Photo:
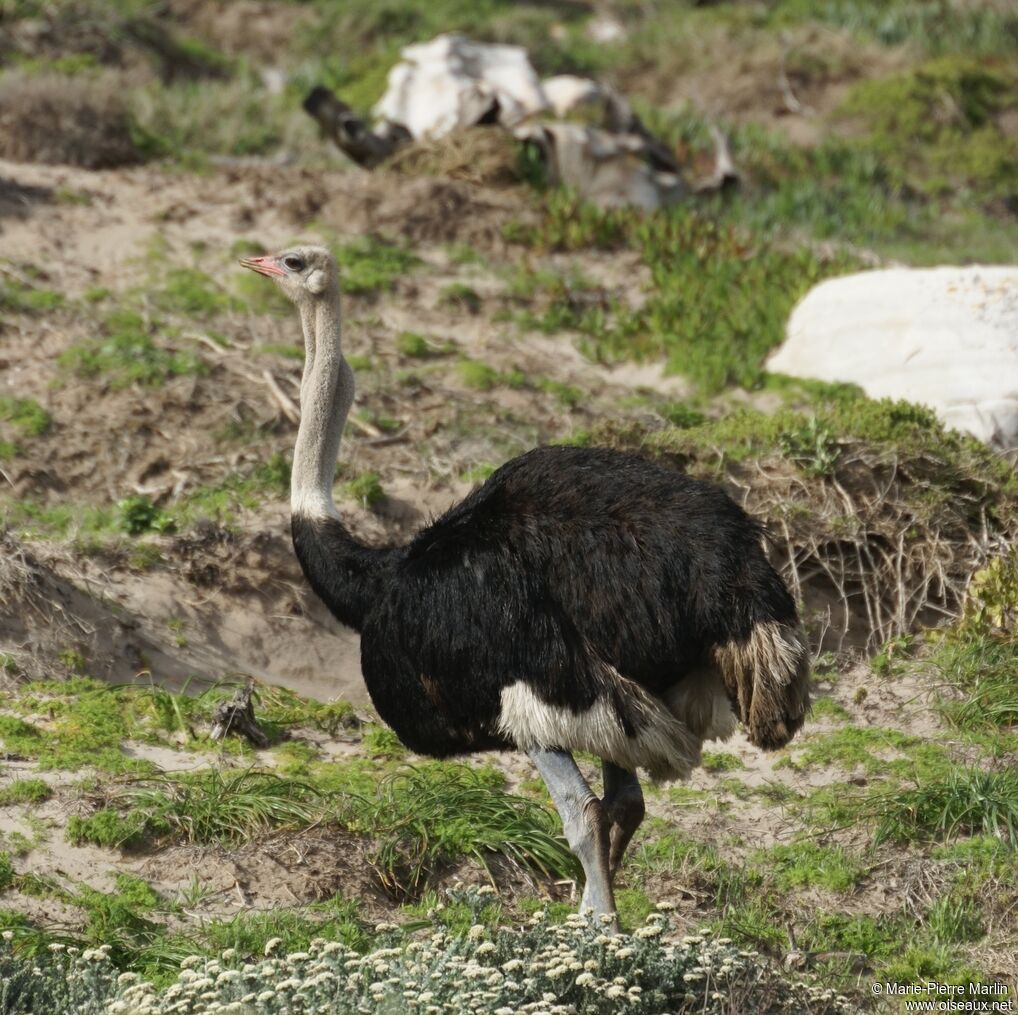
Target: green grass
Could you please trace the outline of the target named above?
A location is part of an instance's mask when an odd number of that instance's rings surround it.
[[[576,877],[577,861],[562,838],[556,817],[534,801],[503,792],[504,776],[491,769],[480,770],[461,765],[433,764],[404,770],[381,780],[375,798],[356,802],[353,829],[371,834],[377,845],[370,859],[384,885],[397,896],[413,896],[423,889],[431,873],[458,858],[471,857],[487,869],[490,855],[499,852],[524,868],[552,877]]]
[[[294,315],[294,305],[278,286],[270,280],[247,269],[241,269],[234,274],[231,281],[232,289],[248,313],[292,319]],[[297,347],[303,357],[303,345]]]
[[[941,694],[940,708],[945,717],[959,728],[972,731],[1001,729],[1010,730],[1018,728],[1018,640],[963,631],[955,636],[944,638],[931,655],[930,663],[936,677],[956,690],[954,694]]]
[[[892,729],[850,726],[829,733],[809,735],[801,745],[796,742],[792,744],[793,755],[789,756],[789,765],[799,771],[821,767],[836,766],[849,771],[860,767],[871,773],[886,771],[890,765],[888,755],[905,754],[917,749],[924,750],[928,745],[921,738]]]
[[[846,892],[854,888],[864,874],[864,867],[861,861],[840,846],[823,846],[811,841],[805,841],[788,845],[776,846],[753,855],[752,862],[770,869],[774,884],[779,890],[786,891],[799,888],[819,887],[835,892]]]
[[[227,524],[241,511],[255,509],[270,500],[285,496],[289,492],[290,476],[290,461],[282,454],[276,451],[263,463],[228,475],[215,484],[194,489],[178,503],[170,505],[156,516],[156,531],[164,531],[170,525],[182,530],[205,518]]]
[[[737,755],[722,751],[715,752],[711,751],[704,751],[702,757],[702,766],[704,770],[713,773],[721,773],[739,770],[746,767]]]
[[[327,803],[313,785],[291,778],[254,770],[236,771],[212,770],[185,777],[151,779],[130,789],[122,798],[130,817],[140,817],[144,834],[197,844],[231,843],[242,842],[270,829],[302,829],[329,814]]]
[[[870,814],[876,822],[876,841],[945,841],[964,835],[992,835],[1013,849],[1018,849],[1018,769],[988,770],[955,766],[939,777],[924,779],[909,789],[889,791],[872,795],[868,803]]]
[[[962,191],[983,202],[1018,194],[1018,141],[1006,135],[998,123],[998,116],[1017,106],[1018,75],[1005,64],[996,65],[968,56],[948,56],[924,63],[893,77],[860,82],[846,100],[845,113],[861,118],[869,130],[865,142],[901,180],[935,195]]]
[[[366,509],[376,509],[385,499],[385,491],[377,474],[372,472],[365,472],[344,484],[343,488],[346,495],[357,501]]]
[[[120,309],[109,313],[101,324],[102,336],[73,345],[59,355],[57,364],[81,377],[106,377],[115,389],[133,384],[158,385],[175,376],[206,374],[208,367],[195,352],[166,346],[161,338],[167,330],[159,321],[147,319],[135,310]]]
[[[76,846],[87,843],[108,848],[130,848],[139,846],[147,841],[147,830],[145,821],[140,815],[133,813],[124,814],[109,808],[104,808],[86,817],[72,814],[68,820],[65,834],[68,841]]]
[[[483,391],[490,391],[499,384],[500,378],[499,372],[489,365],[470,359],[462,359],[457,366],[461,382],[468,387]]]
[[[465,310],[472,314],[479,313],[482,303],[481,297],[473,288],[463,283],[453,283],[443,288],[439,296],[439,303]]]
[[[0,893],[4,892],[14,884],[16,877],[9,853],[0,850]]]
[[[414,332],[404,331],[399,334],[396,341],[396,349],[401,355],[411,358],[426,358],[432,354],[434,350],[431,344],[425,336]]]
[[[124,755],[119,748],[133,728],[119,691],[110,685],[81,677],[51,684],[29,684],[16,699],[0,699],[7,705],[32,712],[37,709],[48,714],[45,727],[10,716],[0,716],[0,736],[9,752],[34,759],[41,770],[65,769],[82,770],[93,768],[116,774],[147,774],[154,768],[150,763]]]
[[[160,273],[157,278],[163,284],[153,292],[153,302],[163,312],[179,314],[188,318],[205,319],[225,311],[241,309],[239,301],[217,285],[211,277],[197,269],[184,267],[176,267]]]
[[[847,29],[888,46],[912,44],[933,53],[961,51],[983,54],[1014,53],[1018,48],[1018,16],[1006,5],[982,4],[960,4],[919,0],[836,0],[822,4],[807,0],[782,0],[769,6],[768,20],[777,27],[800,20],[815,20]]]
[[[335,253],[340,269],[341,285],[344,292],[353,295],[366,295],[392,289],[397,279],[404,277],[421,263],[420,258],[404,247],[373,237],[363,237],[336,247]]]
[[[0,282],[0,312],[31,314],[49,313],[62,307],[66,301],[63,294],[53,290],[3,278]]]
[[[147,157],[173,160],[198,169],[206,164],[208,155],[244,157],[268,154],[276,150],[283,141],[288,110],[285,96],[269,95],[253,81],[239,75],[230,80],[209,80],[177,82],[170,87],[156,84],[134,89],[130,97],[137,144]]]
[[[37,437],[46,433],[51,427],[52,419],[48,412],[34,399],[25,399],[7,395],[0,395],[0,421],[9,422],[22,436]]]
[[[17,779],[5,786],[0,787],[0,806],[7,806],[15,804],[41,804],[52,797],[52,789],[44,780],[36,778],[28,778],[26,779]]]
[[[763,359],[783,339],[785,321],[794,303],[817,281],[856,267],[850,257],[839,255],[823,259],[805,249],[788,250],[734,227],[717,222],[704,213],[684,207],[646,217],[632,211],[598,210],[559,190],[548,195],[542,219],[536,226],[514,229],[509,236],[541,251],[628,248],[638,251],[652,275],[654,287],[645,302],[636,310],[619,304],[610,312],[586,313],[572,324],[587,333],[591,353],[601,359],[664,357],[669,371],[688,377],[706,394],[734,384],[749,388],[762,384]]]
[[[357,949],[366,948],[372,938],[360,914],[358,903],[338,898],[299,910],[241,913],[228,920],[214,920],[207,924],[201,935],[201,942],[207,952],[214,955],[232,947],[244,958],[258,959],[264,956],[267,943],[275,938],[280,941],[279,949],[286,953],[306,949],[314,938],[340,941]]]
[[[814,698],[811,704],[810,717],[814,719],[824,718],[839,721],[847,721],[851,719],[851,713],[843,706],[829,697]]]

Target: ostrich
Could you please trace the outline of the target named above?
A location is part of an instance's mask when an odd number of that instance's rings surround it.
[[[273,256],[245,258],[240,264],[273,279],[298,308],[307,354],[300,387],[301,415],[292,463],[291,530],[296,556],[312,589],[340,622],[360,632],[362,673],[376,711],[410,750],[436,757],[493,749],[518,749],[528,754],[549,790],[586,879],[579,909],[614,925],[617,919],[612,884],[626,847],[645,814],[638,768],[655,780],[685,778],[700,762],[703,740],[727,738],[741,719],[753,744],[771,750],[785,745],[801,725],[808,705],[808,652],[788,589],[764,556],[761,529],[723,490],[625,452],[599,448],[539,447],[510,461],[404,546],[364,546],[345,528],[331,496],[340,441],[354,395],[354,375],[342,352],[339,275],[332,254],[320,247],[298,246]],[[602,759],[604,798],[594,795],[572,757],[578,749]]]

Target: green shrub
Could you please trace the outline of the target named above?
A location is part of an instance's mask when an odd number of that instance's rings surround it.
[[[1011,198],[1018,193],[1018,142],[1005,133],[995,119],[1006,110],[1018,107],[1014,97],[1018,79],[1012,69],[998,68],[970,57],[942,57],[887,79],[867,80],[857,85],[845,103],[845,111],[863,118],[870,130],[868,144],[909,183],[934,193],[949,192],[965,184],[984,200],[995,197]]]

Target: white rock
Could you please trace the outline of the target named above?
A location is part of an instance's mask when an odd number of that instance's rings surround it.
[[[563,74],[544,79],[541,83],[542,90],[554,116],[565,117],[575,109],[582,106],[604,103],[607,93],[606,88],[594,80],[573,75]]]
[[[404,47],[401,60],[389,73],[387,91],[374,109],[376,117],[406,126],[415,139],[439,138],[458,128],[476,124],[498,102],[498,121],[509,128],[533,113],[546,111],[547,103],[539,80],[523,47],[475,43],[459,34],[444,34],[428,42]]]
[[[865,272],[826,281],[813,288],[794,309],[788,323],[785,343],[769,360],[768,369],[798,377],[858,384],[869,396],[902,399],[930,406],[946,424],[1003,449],[1018,448],[1018,266],[972,266],[923,269],[898,268]]]

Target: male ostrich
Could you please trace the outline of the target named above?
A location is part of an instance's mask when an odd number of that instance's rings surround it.
[[[505,464],[461,502],[402,546],[376,547],[360,544],[342,523],[331,496],[338,450],[354,394],[354,377],[341,349],[339,277],[334,259],[326,249],[302,246],[240,263],[275,280],[299,310],[307,351],[301,387],[301,416],[292,464],[291,523],[295,552],[312,589],[340,621],[360,632],[365,683],[379,715],[411,750],[437,757],[489,749],[525,750],[544,779],[586,876],[580,909],[616,921],[612,878],[645,811],[636,769],[644,768],[653,780],[684,778],[700,762],[703,740],[729,737],[739,717],[753,743],[768,750],[785,745],[801,725],[808,705],[808,655],[792,598],[764,555],[760,528],[722,490],[626,453],[597,448],[539,447]],[[603,759],[604,797],[597,799],[572,759],[578,749]]]

